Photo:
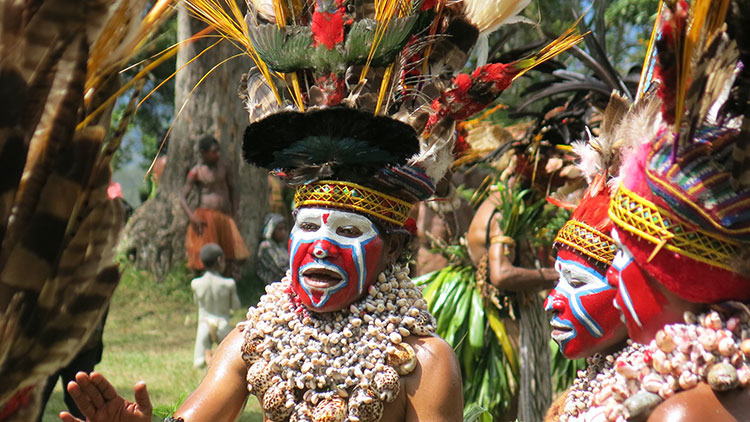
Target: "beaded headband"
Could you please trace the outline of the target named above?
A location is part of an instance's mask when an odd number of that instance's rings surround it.
[[[613,239],[595,228],[576,220],[572,219],[567,221],[558,233],[554,241],[557,248],[559,244],[565,245],[607,267],[610,266],[615,255],[617,247]]]
[[[358,184],[340,181],[325,180],[314,183],[297,186],[294,199],[297,208],[305,206],[321,206],[345,209],[360,212],[398,226],[402,228],[409,215],[412,204],[397,198]]]
[[[656,245],[648,260],[649,261],[663,248],[703,263],[730,271],[734,271],[729,264],[730,259],[735,255],[738,243],[723,237],[697,228],[693,225],[685,222],[671,212],[654,204],[621,185],[617,189],[610,203],[609,216],[616,225],[641,238]]]

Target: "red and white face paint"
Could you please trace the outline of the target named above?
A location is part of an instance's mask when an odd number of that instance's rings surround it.
[[[609,284],[617,287],[615,306],[621,311],[630,338],[639,343],[648,344],[655,334],[666,322],[674,318],[669,308],[671,308],[667,299],[657,287],[655,281],[638,265],[629,249],[621,244],[617,230],[613,229],[612,236],[618,244],[618,251],[607,274]]]
[[[314,312],[328,312],[342,309],[357,300],[377,278],[376,272],[383,253],[383,240],[373,222],[361,215],[349,212],[320,208],[300,208],[296,216],[295,223],[290,236],[290,247],[292,288],[306,307]]]
[[[609,286],[604,275],[594,268],[584,259],[573,253],[560,249],[554,268],[560,273],[560,278],[554,290],[550,293],[545,302],[545,310],[551,314],[552,337],[558,344],[564,356],[571,359],[581,358],[597,352],[603,352],[625,340],[626,336],[625,328],[620,319],[619,313],[612,303],[616,293],[615,289]]]

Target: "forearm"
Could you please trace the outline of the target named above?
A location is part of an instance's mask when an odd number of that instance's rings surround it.
[[[516,291],[536,291],[554,287],[555,281],[557,277],[547,269],[527,268],[518,267],[513,265],[505,254],[505,249],[506,245],[502,243],[491,243],[489,249],[489,258],[490,282],[496,287],[501,290]]]
[[[493,285],[499,289],[511,291],[535,291],[554,287],[555,281],[546,279],[540,269],[532,269],[513,267],[507,269],[503,269],[495,273],[491,274],[490,280]]]
[[[180,205],[185,212],[188,217],[192,217],[192,211],[189,206],[186,199],[186,193],[183,192],[181,196],[179,201]]]
[[[240,351],[244,340],[242,334],[235,328],[221,343],[209,366],[207,374],[199,386],[184,402],[174,416],[183,418],[185,422],[201,422],[205,421],[220,422],[233,422],[242,410],[248,395],[245,378],[247,368],[242,360]]]

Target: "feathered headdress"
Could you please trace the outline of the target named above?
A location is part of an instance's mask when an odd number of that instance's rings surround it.
[[[506,0],[457,2],[418,0],[380,0],[375,2],[334,0],[318,0],[314,2],[256,0],[244,20],[231,0],[226,8],[216,0],[188,0],[188,7],[200,18],[217,28],[223,36],[241,45],[257,64],[244,79],[240,94],[250,114],[250,125],[244,135],[244,157],[249,163],[270,169],[286,182],[297,187],[296,206],[330,206],[356,211],[378,219],[389,230],[401,230],[413,203],[428,198],[453,161],[454,124],[491,104],[513,79],[581,40],[572,30],[534,56],[508,64],[493,63],[480,68],[471,75],[453,75],[464,66],[480,31],[501,23],[480,12],[479,4],[502,11],[507,19],[518,13],[524,2]]]
[[[747,67],[750,49],[750,38],[747,33],[747,12],[750,2],[746,0],[697,1],[690,5],[683,1],[666,2],[656,41],[657,74],[660,85],[659,91],[663,104],[661,113],[656,115],[654,135],[639,139],[640,145],[627,158],[621,172],[622,182],[614,194],[609,213],[618,228],[622,242],[632,252],[637,263],[669,289],[685,299],[701,303],[750,299],[750,269],[747,265],[750,248],[750,186],[744,172],[749,171],[745,161],[750,140],[750,90]]]
[[[597,137],[590,136],[589,142],[574,142],[573,151],[581,158],[578,166],[589,184],[578,205],[574,207],[571,219],[563,226],[556,236],[554,245],[558,250],[558,255],[570,257],[571,253],[591,263],[603,273],[610,265],[617,249],[614,241],[610,236],[613,225],[607,213],[612,192],[621,163],[623,154],[634,146],[634,140],[646,135],[649,127],[649,123],[659,103],[653,100],[654,95],[648,95],[634,105],[614,91],[604,112]],[[573,208],[550,198],[550,202],[559,206]]]

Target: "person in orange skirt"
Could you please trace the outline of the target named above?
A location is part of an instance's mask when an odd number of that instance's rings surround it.
[[[217,140],[208,134],[197,140],[201,161],[189,171],[182,193],[180,202],[189,217],[189,224],[186,239],[186,248],[188,260],[187,267],[199,272],[205,268],[200,259],[200,250],[207,243],[218,243],[224,252],[227,264],[225,272],[236,279],[243,263],[250,255],[234,220],[237,213],[238,198],[234,183],[234,177],[228,164],[220,158],[220,148]],[[193,189],[197,189],[199,197],[198,207],[194,210],[190,209],[186,198]]]

